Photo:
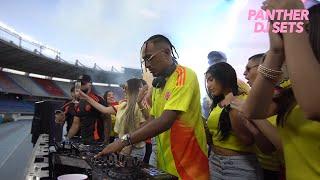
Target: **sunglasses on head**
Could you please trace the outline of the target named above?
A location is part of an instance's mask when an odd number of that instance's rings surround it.
[[[81,85],[85,85],[91,82],[80,80],[78,81],[79,83],[80,81]]]

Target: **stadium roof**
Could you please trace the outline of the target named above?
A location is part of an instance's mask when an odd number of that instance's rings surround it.
[[[12,42],[8,42],[4,40],[0,39],[0,67],[12,69],[29,73],[33,73],[47,76],[51,77],[55,77],[69,79],[77,79],[78,76],[82,74],[87,74],[91,75],[94,82],[113,84],[119,84],[124,82],[128,79],[135,77],[142,77],[139,69],[124,68],[124,73],[115,72],[100,70],[95,69],[81,66],[74,65],[60,59],[61,58],[53,59],[45,56],[38,52],[32,52],[20,47]]]

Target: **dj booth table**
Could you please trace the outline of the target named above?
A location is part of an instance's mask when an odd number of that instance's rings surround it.
[[[27,180],[46,179],[50,179],[49,172],[49,135],[45,134],[41,134],[38,139],[35,145],[28,163],[25,175],[26,179]]]
[[[80,142],[79,139],[73,139],[69,144],[63,144],[57,143],[53,146],[49,146],[49,135],[45,134],[41,134],[36,143],[26,171],[26,180],[38,180],[57,179],[57,177],[66,174],[84,174],[88,176],[88,179],[97,180],[103,179],[112,180],[121,180],[154,179],[165,180],[178,179],[177,177],[162,171],[154,167],[144,163],[135,157],[115,153],[99,158],[94,158],[94,156],[104,148],[104,145],[100,143],[96,143],[89,145],[85,145]]]

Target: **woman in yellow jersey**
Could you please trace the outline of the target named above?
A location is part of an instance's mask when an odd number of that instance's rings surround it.
[[[245,97],[240,94],[238,89],[236,73],[232,66],[226,63],[222,62],[214,65],[210,66],[206,74],[207,93],[212,100],[212,110],[207,121],[208,128],[212,136],[213,146],[211,154],[209,158],[210,175],[211,179],[235,179],[242,180],[253,179],[251,180],[261,179],[261,170],[252,146],[254,142],[251,134],[246,127],[246,121],[235,118],[237,113],[237,111],[230,109],[230,103],[234,96],[241,98]]]
[[[105,100],[107,104],[107,106],[116,106],[120,104],[115,100],[114,94],[111,90],[107,90],[104,95],[103,97]],[[118,135],[114,131],[114,127],[116,119],[116,117],[113,113],[111,116],[112,123],[112,127],[110,135],[110,141],[108,142],[112,143]]]
[[[278,150],[283,150],[285,162],[287,179],[320,179],[320,146],[319,142],[320,136],[320,110],[319,106],[320,98],[319,92],[320,86],[320,35],[320,4],[309,8],[309,22],[302,33],[288,33],[276,34],[269,31],[270,47],[265,60],[258,68],[259,73],[249,94],[248,98],[240,109],[245,117],[251,119],[262,119],[268,117],[273,114],[277,114],[278,129],[281,136],[282,146],[274,142]],[[303,5],[300,0],[288,0],[276,1],[265,1],[263,4],[263,9],[304,9]],[[289,77],[292,85],[280,91],[278,99],[272,99],[274,87],[278,79],[281,75],[281,67],[284,62],[286,63]],[[260,126],[259,129],[263,128],[266,135],[275,142],[273,129],[266,126]]]
[[[147,89],[146,87],[142,88],[142,83],[140,79],[133,78],[128,80],[124,88],[127,100],[122,102],[118,105],[109,107],[106,107],[98,103],[88,96],[81,92],[81,96],[85,98],[90,104],[100,111],[107,114],[116,114],[116,121],[114,126],[114,130],[121,138],[125,134],[135,131],[137,129],[148,119],[149,113],[143,105],[142,101],[146,93]],[[130,154],[139,158],[143,160],[145,153],[145,142],[140,142],[128,147],[123,149],[121,153]]]

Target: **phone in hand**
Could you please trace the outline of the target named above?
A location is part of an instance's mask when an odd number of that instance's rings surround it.
[[[76,98],[74,102],[75,103],[80,103],[76,100],[79,98],[80,94],[81,86],[81,82],[80,81],[76,81],[75,84],[75,94]]]

